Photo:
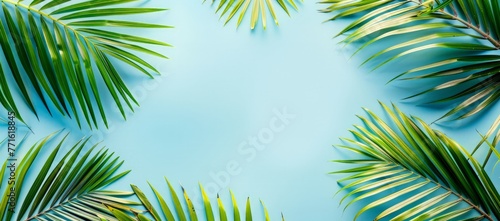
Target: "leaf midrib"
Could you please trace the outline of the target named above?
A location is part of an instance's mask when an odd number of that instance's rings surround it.
[[[89,192],[71,198],[59,203],[48,208],[32,216],[25,219],[25,221],[27,221],[35,219],[38,217],[40,217],[43,215],[55,210],[56,209],[62,207],[66,204],[77,201],[93,193],[94,192]]]
[[[449,192],[457,197],[462,201],[470,205],[475,210],[483,217],[488,220],[493,221],[495,220],[479,206],[475,204],[470,200],[459,193],[448,187],[443,185],[440,183],[436,181],[410,169],[398,163],[398,162],[391,161],[388,163],[392,163],[397,166],[401,167],[406,170],[408,170],[412,172],[416,175],[431,182],[432,183]]]
[[[17,7],[19,7],[27,9],[28,11],[32,11],[44,17],[46,17],[57,23],[62,25],[70,29],[74,32],[77,33],[75,30],[66,24],[62,22],[56,18],[49,14],[35,8],[21,3],[20,1],[16,2],[11,0],[1,0],[2,2],[9,3]]]
[[[18,2],[11,0],[0,0],[3,3],[8,3],[15,6],[16,7],[20,7],[25,9],[36,13],[43,17],[45,17],[49,19],[58,24],[62,25],[63,27],[68,29],[76,35],[78,35],[82,37],[86,43],[91,45],[94,46],[93,42],[88,40],[87,36],[84,35],[79,32],[67,24],[66,24],[62,22],[58,19],[51,15],[42,11],[42,10],[37,9],[28,5],[22,4],[19,0]]]
[[[470,28],[482,36],[487,40],[498,50],[500,50],[500,40],[497,40],[494,38],[489,34],[485,32],[478,27],[471,23],[459,17],[458,16],[445,11],[445,10],[442,9],[438,11],[453,18],[455,20],[465,25],[466,27]],[[422,2],[417,0],[409,0],[421,6],[423,6]]]

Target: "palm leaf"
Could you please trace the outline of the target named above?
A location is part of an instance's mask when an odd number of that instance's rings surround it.
[[[139,213],[132,211],[125,211],[115,212],[116,217],[127,215],[121,220],[178,220],[182,221],[191,220],[204,220],[211,221],[218,220],[222,221],[233,220],[235,221],[244,220],[250,221],[256,217],[251,210],[251,202],[249,198],[247,198],[245,206],[245,211],[240,211],[236,200],[233,193],[230,190],[231,201],[232,207],[231,211],[233,216],[230,218],[226,212],[226,208],[221,198],[217,194],[217,200],[213,207],[211,202],[203,187],[200,185],[200,189],[203,202],[203,207],[200,212],[194,205],[183,187],[182,189],[182,193],[177,193],[175,189],[167,179],[165,178],[170,193],[169,202],[164,199],[168,198],[160,193],[153,185],[149,184],[154,194],[159,207],[158,208],[154,207],[150,199],[148,199],[141,189],[135,185],[131,185],[132,188],[137,197],[139,198],[147,212],[148,213]],[[269,215],[267,209],[261,200],[262,210],[264,215],[262,218],[267,221],[269,220]],[[109,209],[116,211],[116,208],[111,208]]]
[[[40,160],[39,153],[48,146],[48,142],[54,139],[56,132],[32,146],[23,158],[9,158],[5,163],[10,166],[15,163],[15,178],[11,179],[10,175],[6,174],[1,181],[7,185],[2,187],[4,192],[0,201],[0,220],[95,220],[101,217],[111,220],[116,220],[113,215],[103,204],[109,205],[119,208],[139,212],[141,212],[131,207],[139,203],[124,198],[135,194],[131,192],[106,190],[102,188],[124,177],[129,171],[122,172],[117,174],[118,169],[122,164],[115,155],[102,147],[97,153],[93,153],[97,145],[92,146],[89,150],[87,146],[89,139],[82,139],[72,146],[62,157],[57,157],[65,146],[64,142],[67,136],[57,142],[56,146],[48,157]],[[15,193],[15,200],[11,200],[9,194]],[[43,162],[42,166],[37,169],[33,166]],[[21,142],[16,149],[16,153],[22,145]],[[2,175],[5,171],[5,167],[3,167]],[[34,175],[34,179],[29,178]]]
[[[266,15],[268,10],[277,26],[278,24],[278,19],[275,11],[275,4],[277,3],[284,12],[290,17],[289,7],[292,7],[296,10],[298,10],[296,0],[219,0],[216,9],[216,13],[220,12],[220,18],[226,16],[225,23],[226,24],[233,19],[235,15],[239,13],[237,23],[238,27],[249,10],[251,11],[250,26],[251,29],[254,29],[259,19],[259,14],[262,21],[263,28],[266,29],[267,25],[267,20]],[[215,4],[216,0],[212,0],[212,4]],[[251,7],[251,10],[248,9]]]
[[[91,128],[98,127],[100,119],[108,127],[102,96],[109,93],[125,119],[125,103],[132,111],[137,102],[113,64],[112,58],[120,60],[151,77],[158,72],[152,65],[133,53],[140,52],[164,58],[166,57],[142,46],[142,44],[170,46],[163,42],[111,30],[112,27],[117,27],[121,30],[140,28],[169,28],[170,26],[151,24],[117,19],[121,17],[136,14],[143,14],[161,11],[165,9],[151,8],[127,7],[127,4],[135,0],[120,0],[54,1],[36,0],[30,2],[22,1],[6,0],[2,2],[0,29],[0,46],[8,65],[0,65],[0,101],[1,105],[7,109],[16,113],[21,122],[26,122],[12,91],[18,91],[30,110],[38,117],[37,109],[34,100],[39,99],[49,113],[55,109],[62,114],[74,118],[80,127],[83,120]],[[101,81],[107,88],[107,93],[97,86]],[[13,79],[12,84],[8,78],[9,74]]]
[[[341,42],[348,44],[355,42],[362,43],[358,51],[378,43],[382,45],[390,41],[391,46],[385,47],[369,57],[364,63],[377,60],[376,69],[393,61],[406,57],[410,58],[404,60],[404,66],[416,66],[405,70],[393,79],[435,79],[432,86],[409,98],[432,93],[442,93],[441,97],[432,101],[432,103],[451,102],[459,103],[440,118],[463,119],[483,111],[497,102],[500,98],[500,17],[500,3],[496,0],[474,1],[458,0],[425,1],[407,0],[325,0],[321,2],[329,5],[323,12],[337,12],[330,20],[334,20],[355,15],[360,17],[338,33],[346,36]],[[424,53],[435,53],[437,49],[446,53],[438,59],[428,59],[419,63],[416,58]]]
[[[488,153],[487,154],[483,163],[483,168],[484,168],[493,154],[498,158],[497,162],[495,165],[499,163],[500,161],[500,152],[495,148],[499,145],[500,139],[500,116],[498,116],[494,123],[486,133],[485,135],[481,135],[483,139],[479,142],[471,153],[471,155],[475,155],[474,154],[482,145],[486,143],[488,145],[489,149]],[[487,139],[491,137],[493,137],[494,138],[490,141]]]
[[[394,106],[392,110],[387,105],[381,104],[390,121],[386,122],[372,112],[365,109],[368,117],[359,117],[363,124],[350,131],[356,139],[342,139],[349,144],[338,146],[355,153],[360,158],[345,160],[336,160],[335,162],[350,164],[352,168],[334,172],[334,174],[352,174],[339,180],[339,184],[346,183],[339,191],[350,191],[341,201],[354,196],[346,207],[358,201],[371,197],[373,201],[364,206],[354,217],[357,218],[369,209],[385,207],[374,220],[389,218],[393,220],[460,220],[464,219],[479,220],[498,220],[500,216],[500,195],[481,164],[460,145],[442,133],[432,129],[421,120],[415,117],[409,117]]]

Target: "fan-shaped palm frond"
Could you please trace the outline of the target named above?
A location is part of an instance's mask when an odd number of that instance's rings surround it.
[[[356,139],[344,139],[349,145],[339,146],[360,155],[359,159],[341,160],[336,160],[336,162],[354,165],[353,168],[333,172],[353,174],[337,181],[341,183],[349,181],[340,191],[349,189],[349,193],[340,201],[343,202],[347,197],[356,196],[346,205],[371,197],[376,197],[373,201],[366,205],[356,214],[356,218],[366,211],[381,206],[386,207],[374,220],[389,218],[393,220],[460,220],[468,218],[472,220],[498,220],[500,216],[500,195],[481,164],[460,145],[442,133],[432,129],[420,119],[406,116],[397,108],[392,109],[382,104],[386,114],[390,117],[390,121],[386,122],[370,111],[365,110],[370,117],[358,117],[363,121],[363,126],[357,126],[351,132]]]
[[[168,26],[116,19],[115,17],[136,14],[143,14],[161,11],[165,9],[151,8],[127,7],[133,0],[95,0],[79,1],[57,0],[34,0],[30,2],[13,0],[2,0],[2,9],[0,27],[0,47],[8,65],[0,65],[2,72],[0,76],[0,102],[7,110],[16,112],[19,119],[24,122],[16,100],[12,94],[18,92],[24,98],[30,110],[38,117],[34,102],[34,97],[39,98],[50,114],[50,104],[62,114],[74,117],[80,126],[82,115],[88,125],[98,127],[99,114],[107,127],[107,122],[103,102],[101,98],[103,92],[98,85],[102,81],[125,119],[124,103],[132,110],[136,101],[113,64],[112,59],[118,59],[151,77],[153,73],[159,73],[154,67],[133,52],[139,52],[164,58],[165,56],[144,47],[140,44],[170,46],[163,42],[125,33],[122,29],[139,28],[168,28]],[[118,27],[121,31],[112,31],[109,27]],[[9,74],[15,83],[10,83]]]
[[[453,116],[457,119],[465,118],[475,114],[489,107],[500,99],[500,16],[500,3],[496,0],[473,1],[459,0],[424,1],[410,0],[383,0],[379,1],[365,0],[324,0],[329,6],[323,12],[339,12],[329,20],[337,19],[353,15],[361,16],[345,28],[338,35],[349,33],[342,42],[347,44],[368,38],[362,45],[357,52],[375,43],[380,43],[390,39],[391,45],[382,49],[368,58],[366,62],[388,56],[387,60],[383,60],[375,67],[377,68],[399,58],[407,56],[421,56],[423,52],[432,53],[434,49],[444,49],[448,54],[439,60],[428,59],[426,64],[422,64],[399,75],[394,79],[409,76],[403,79],[439,79],[439,83],[409,98],[437,91],[449,90],[453,92],[452,96],[447,95],[434,101],[438,102],[459,101],[458,105],[446,113],[442,118]],[[416,64],[415,59],[407,59],[406,64]]]
[[[131,211],[141,212],[130,206],[141,204],[123,198],[135,194],[131,192],[103,190],[105,186],[118,180],[130,171],[115,174],[122,164],[114,154],[103,148],[96,153],[92,153],[97,145],[92,146],[88,151],[84,151],[89,138],[78,141],[59,161],[56,160],[58,153],[63,147],[67,135],[60,141],[48,157],[42,160],[38,156],[55,134],[52,134],[31,147],[24,157],[9,157],[2,169],[2,175],[5,175],[1,181],[4,192],[0,201],[0,220],[95,220],[101,218],[109,220],[116,220],[112,214],[107,209],[104,204]],[[40,168],[34,168],[35,162],[44,162]],[[30,175],[37,176],[33,181],[28,182]],[[15,151],[18,152],[23,145],[20,142]]]
[[[171,204],[166,202],[164,197],[149,183],[150,187],[155,195],[159,205],[159,208],[155,208],[151,202],[146,196],[141,189],[134,185],[131,186],[133,190],[147,210],[152,219],[148,218],[145,214],[138,213],[128,214],[130,212],[116,209],[111,206],[109,208],[119,220],[157,220],[198,220],[199,218],[193,203],[183,187],[182,190],[183,199],[179,199],[178,195],[169,181],[165,177],[169,190]],[[218,212],[218,217],[214,212],[209,197],[200,183],[200,189],[203,201],[203,206],[204,214],[202,219],[210,221],[218,220],[223,221],[231,220],[237,221],[241,220],[241,215],[248,221],[256,218],[252,212],[250,199],[247,197],[244,214],[240,212],[237,201],[232,192],[230,192],[232,204],[232,219],[228,215],[223,202],[217,194],[217,205],[215,208]],[[270,220],[268,212],[262,201],[260,201],[262,206],[264,217],[261,217],[266,221]],[[284,221],[283,214],[281,219]]]
[[[289,9],[290,6],[297,10],[296,0],[219,0],[217,6],[216,13],[222,10],[220,17],[221,18],[225,15],[227,15],[225,23],[226,24],[237,14],[239,13],[237,22],[237,26],[239,26],[247,12],[249,7],[252,7],[251,12],[251,16],[250,25],[251,29],[254,29],[260,16],[262,20],[262,24],[264,29],[266,29],[267,23],[266,13],[266,8],[270,13],[274,21],[278,26],[278,21],[275,10],[275,4],[277,3],[281,8],[285,12],[290,16]],[[217,0],[212,0],[213,5]]]

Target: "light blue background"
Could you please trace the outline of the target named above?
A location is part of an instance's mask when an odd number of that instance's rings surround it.
[[[354,51],[352,46],[342,47],[331,37],[348,24],[348,20],[324,23],[331,15],[318,13],[323,6],[311,1],[299,4],[299,12],[292,11],[291,19],[278,10],[280,26],[276,27],[268,16],[268,29],[264,31],[260,26],[254,31],[249,30],[248,16],[237,30],[234,20],[225,27],[209,2],[176,0],[165,2],[157,0],[148,2],[147,6],[167,7],[172,9],[141,20],[175,25],[175,29],[159,31],[147,30],[144,35],[171,43],[174,48],[160,48],[171,60],[150,59],[163,75],[155,80],[150,80],[133,71],[125,78],[142,105],[124,122],[117,113],[110,117],[112,127],[108,130],[95,131],[79,130],[72,120],[60,118],[51,118],[43,112],[38,122],[33,116],[25,116],[36,135],[30,136],[30,141],[35,141],[58,129],[65,128],[72,133],[72,140],[91,134],[125,160],[123,170],[132,168],[132,172],[112,188],[127,189],[130,182],[139,185],[151,197],[146,181],[150,182],[166,194],[163,176],[167,176],[173,184],[181,183],[199,204],[198,182],[208,187],[217,183],[210,174],[225,171],[227,162],[239,162],[240,173],[230,177],[230,181],[218,191],[227,201],[229,187],[236,194],[242,206],[247,195],[254,200],[254,211],[258,211],[258,199],[264,200],[272,219],[279,219],[281,211],[288,220],[351,220],[360,204],[350,207],[344,214],[338,204],[342,194],[333,197],[338,188],[336,181],[340,176],[326,174],[343,167],[328,161],[346,156],[331,146],[339,143],[339,137],[349,136],[348,129],[358,122],[355,114],[363,114],[361,107],[367,107],[381,114],[377,101],[397,103],[406,113],[416,115],[430,122],[442,115],[446,109],[434,109],[416,106],[416,102],[399,102],[402,98],[420,90],[411,83],[400,82],[384,85],[392,76],[388,68],[369,73],[370,67],[358,67],[365,55],[349,58]],[[248,163],[246,154],[238,153],[238,146],[249,137],[257,135],[275,116],[273,110],[285,108],[296,117],[280,132],[275,134],[273,140]],[[480,139],[474,129],[484,133],[500,111],[498,104],[480,118],[434,126],[469,148]],[[394,62],[391,66],[396,66],[402,62]],[[498,176],[492,176],[496,184]],[[122,71],[128,72],[124,65]]]

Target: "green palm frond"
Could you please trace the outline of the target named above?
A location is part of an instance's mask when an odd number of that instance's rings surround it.
[[[267,20],[266,15],[268,10],[277,26],[278,25],[278,21],[275,10],[275,4],[277,3],[284,12],[290,17],[289,7],[292,7],[296,10],[298,10],[296,0],[219,0],[217,5],[216,12],[217,13],[221,11],[220,18],[226,16],[225,24],[232,20],[233,17],[238,14],[237,26],[240,25],[247,12],[247,11],[251,11],[250,29],[254,29],[260,16],[262,21],[263,28],[266,29],[267,24]],[[212,0],[213,5],[217,0]],[[251,10],[248,9],[251,7]]]
[[[167,198],[159,192],[153,185],[149,184],[155,196],[159,206],[159,208],[155,208],[151,202],[139,187],[132,185],[131,186],[136,195],[140,200],[149,214],[131,212],[113,208],[111,205],[109,208],[118,219],[123,220],[179,220],[183,221],[188,220],[202,220],[213,221],[218,220],[223,221],[232,220],[236,221],[243,220],[250,221],[258,217],[252,214],[251,202],[249,198],[247,198],[244,211],[240,211],[235,197],[231,191],[230,192],[232,208],[230,212],[231,216],[226,212],[226,208],[218,194],[216,204],[213,208],[209,197],[200,183],[200,189],[203,202],[203,212],[198,212],[184,188],[182,188],[182,193],[177,193],[169,181],[165,178],[170,194],[169,198],[170,203],[164,199]],[[267,221],[270,220],[267,209],[261,200],[261,202],[263,213],[263,219]],[[281,219],[284,221],[283,214]],[[183,195],[180,197],[177,195]],[[204,215],[199,215],[201,213]]]
[[[39,99],[50,114],[53,107],[62,114],[76,119],[79,127],[83,117],[90,128],[97,127],[101,119],[107,127],[107,121],[102,98],[104,91],[99,89],[99,83],[106,85],[107,91],[125,119],[125,105],[132,109],[137,102],[113,64],[113,59],[117,59],[151,77],[158,72],[152,65],[139,56],[134,52],[165,58],[164,56],[141,45],[151,45],[170,46],[164,42],[128,34],[124,30],[138,28],[169,28],[170,26],[152,24],[119,19],[119,17],[156,12],[166,9],[152,8],[128,7],[135,0],[96,0],[78,1],[56,0],[47,1],[43,0],[24,1],[10,0],[1,0],[0,45],[8,65],[0,64],[0,102],[7,110],[16,112],[20,121],[24,121],[13,93],[19,93],[31,111],[38,117],[36,106],[34,100]],[[115,26],[119,31],[112,30]]]
[[[372,197],[372,201],[359,210],[355,217],[357,218],[366,211],[375,208],[384,208],[374,220],[390,218],[392,220],[460,220],[464,219],[477,220],[498,220],[500,216],[500,195],[481,164],[459,144],[440,132],[432,129],[428,125],[418,118],[405,115],[396,107],[391,108],[382,104],[385,113],[390,120],[385,122],[371,111],[364,109],[369,117],[359,117],[363,124],[350,131],[356,139],[343,139],[348,145],[338,146],[360,156],[356,159],[338,160],[334,162],[349,164],[353,168],[332,172],[336,174],[351,174],[337,181],[340,183],[348,183],[338,191],[350,191],[347,195],[342,198],[341,203],[347,198],[354,197],[346,207],[355,202]]]
[[[435,84],[410,98],[439,91],[451,91],[441,98],[436,99],[432,102],[460,102],[456,106],[445,114],[441,119],[454,116],[453,119],[459,119],[466,118],[482,111],[489,107],[500,99],[500,16],[500,3],[496,0],[473,1],[459,0],[424,1],[408,0],[325,0],[321,3],[330,4],[323,12],[337,12],[330,20],[356,15],[360,17],[350,24],[336,36],[346,34],[342,42],[346,44],[360,42],[361,46],[355,54],[361,50],[376,43],[385,44],[390,40],[390,45],[381,49],[367,59],[365,63],[376,59],[380,60],[375,69],[406,56],[405,64],[416,66],[395,77],[405,79],[436,79]],[[429,59],[422,64],[415,60],[424,53],[433,53],[441,49],[447,53],[438,59]]]
[[[123,209],[140,212],[131,206],[140,205],[140,203],[124,199],[134,194],[133,192],[115,191],[102,188],[120,179],[130,171],[126,171],[116,174],[123,162],[119,162],[118,158],[104,148],[100,149],[97,153],[93,153],[97,145],[88,148],[88,139],[83,139],[72,145],[70,150],[65,153],[60,160],[56,160],[59,154],[65,147],[64,141],[67,136],[57,142],[56,146],[48,157],[41,160],[39,156],[56,134],[52,134],[32,146],[24,157],[9,157],[2,168],[2,185],[3,193],[0,203],[0,220],[97,220],[101,217],[110,220],[116,220],[104,205],[108,205]],[[17,155],[23,145],[19,143],[15,151]],[[43,164],[37,167],[39,163]]]

